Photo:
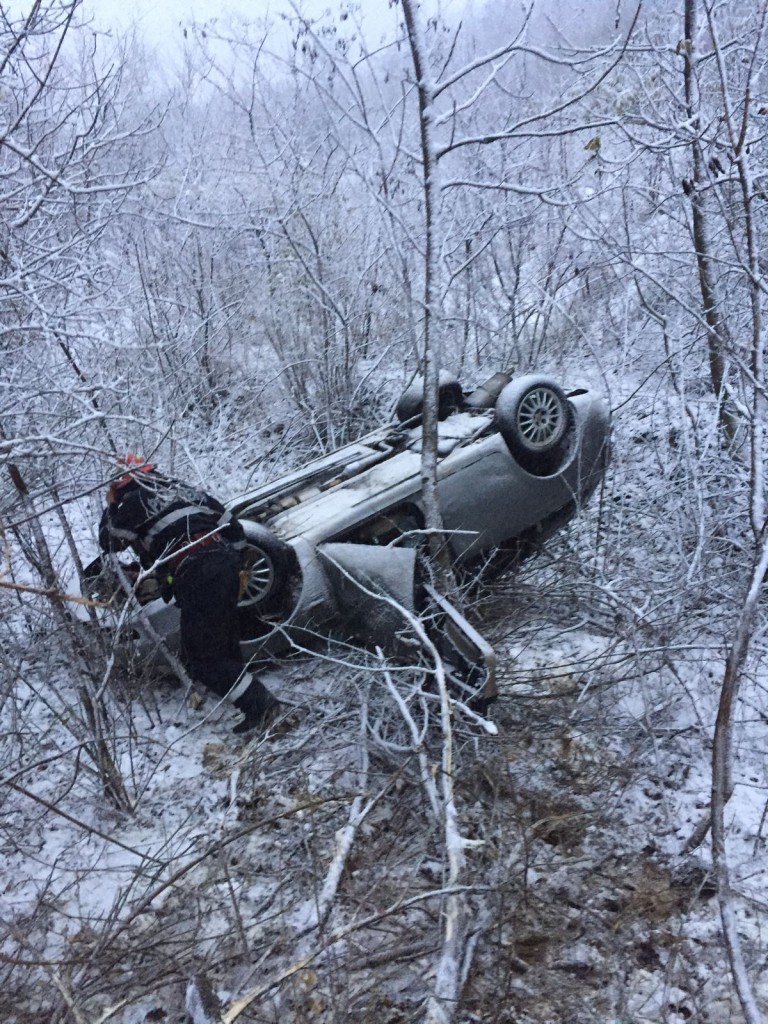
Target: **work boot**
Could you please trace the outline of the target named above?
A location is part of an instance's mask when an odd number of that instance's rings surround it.
[[[244,719],[233,728],[232,732],[236,735],[245,734],[255,729],[266,731],[282,714],[283,707],[279,701],[273,699],[272,703],[265,708],[246,710]]]
[[[233,733],[240,735],[259,727],[266,728],[281,714],[281,705],[265,686],[254,676],[250,673],[245,673],[234,689],[230,697],[235,707],[244,712],[245,718],[233,728]]]

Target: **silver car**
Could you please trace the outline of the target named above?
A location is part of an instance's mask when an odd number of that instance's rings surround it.
[[[458,689],[484,703],[495,697],[493,652],[457,609],[428,582],[421,555],[427,546],[421,476],[421,385],[417,382],[401,397],[396,421],[326,456],[231,500],[227,505],[242,522],[248,542],[246,562],[249,571],[239,610],[242,651],[248,660],[279,655],[322,637],[333,636],[403,655],[414,648],[412,624],[417,616],[449,665]],[[546,375],[528,375],[513,379],[500,372],[468,394],[451,375],[441,374],[438,438],[437,491],[446,543],[453,565],[468,574],[496,559],[519,557],[567,523],[589,498],[605,473],[609,454],[610,419],[605,402],[585,388],[566,391]],[[155,601],[141,609],[161,635],[172,641],[178,630],[178,610]]]

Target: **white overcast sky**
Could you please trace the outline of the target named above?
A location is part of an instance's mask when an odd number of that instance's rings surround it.
[[[181,46],[184,25],[219,18],[225,25],[232,13],[255,20],[292,11],[291,0],[83,0],[81,11],[84,18],[95,22],[95,27],[125,29],[134,22],[147,42],[155,49],[173,48],[176,41]],[[492,12],[495,4],[514,7],[520,10],[533,5],[533,31],[537,35],[536,22],[544,32],[543,39],[550,35],[548,24],[555,30],[565,31],[576,43],[596,42],[595,36],[613,35],[618,14],[635,5],[621,0],[420,0],[422,16],[440,11],[447,21],[454,24],[460,20],[471,22],[474,10],[484,9],[484,15]],[[387,0],[347,0],[348,4],[360,7],[365,33],[369,46],[385,37],[391,38],[402,10]],[[345,5],[344,0],[296,0],[302,10],[313,17],[328,11],[337,12]]]
[[[216,17],[225,22],[230,14],[259,18],[291,11],[290,0],[83,0],[81,11],[85,19],[93,18],[97,26],[105,29],[113,27],[123,29],[134,23],[149,42],[160,45],[180,36],[184,25],[194,21],[207,21]],[[399,12],[389,4],[389,0],[363,0],[360,4],[366,23],[373,28],[394,25]],[[301,0],[300,7],[310,15],[317,15],[329,10],[337,11],[341,6],[341,0]],[[427,0],[426,6],[433,8],[440,1],[445,8],[458,4],[460,0]]]
[[[86,16],[93,15],[99,23],[105,26],[115,26],[125,27],[134,22],[148,33],[155,34],[194,20],[201,21],[217,17],[224,19],[230,12],[261,17],[272,11],[288,9],[289,5],[281,0],[83,0],[82,11]]]

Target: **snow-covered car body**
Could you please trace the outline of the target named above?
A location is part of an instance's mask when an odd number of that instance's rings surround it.
[[[407,628],[407,616],[431,608],[433,628],[464,668],[485,661],[484,696],[493,697],[489,648],[464,620],[431,588],[419,582],[418,559],[426,544],[422,472],[422,431],[419,402],[407,401],[398,408],[404,421],[380,427],[361,439],[227,502],[244,526],[249,546],[250,581],[239,606],[241,646],[247,659],[280,654],[316,635],[332,634],[385,648]],[[566,392],[548,378],[533,374],[514,381],[500,373],[466,396],[451,379],[438,426],[437,495],[452,563],[469,568],[495,554],[542,542],[568,521],[592,494],[604,474],[609,455],[609,416],[604,400],[583,388]],[[156,601],[142,609],[159,634],[171,640],[178,631],[178,610]]]
[[[246,653],[256,654],[260,645],[278,646],[292,630],[335,625],[364,640],[384,641],[393,605],[385,599],[376,616],[372,594],[381,594],[410,610],[421,603],[416,580],[416,551],[423,542],[425,519],[421,472],[422,425],[418,414],[409,421],[379,428],[360,440],[234,499],[228,506],[238,515],[254,548],[276,562],[274,586],[250,608],[244,601],[242,632]],[[487,386],[459,399],[438,424],[437,494],[447,542],[454,564],[468,566],[496,551],[544,541],[584,504],[603,476],[609,452],[609,418],[605,402],[584,388],[565,394],[546,378],[530,375],[515,382],[498,374]],[[519,449],[514,414],[520,396],[537,395],[541,387],[552,390],[563,404],[563,424]],[[275,538],[286,557],[272,555],[268,538]],[[550,442],[562,426],[562,435]]]

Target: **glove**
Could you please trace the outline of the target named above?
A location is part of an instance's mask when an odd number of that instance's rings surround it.
[[[161,587],[157,577],[153,575],[149,575],[142,580],[136,588],[136,597],[140,605],[146,604],[156,599],[161,593]]]
[[[170,603],[174,596],[173,589],[173,575],[166,573],[163,576],[159,584],[159,593],[165,603]]]

